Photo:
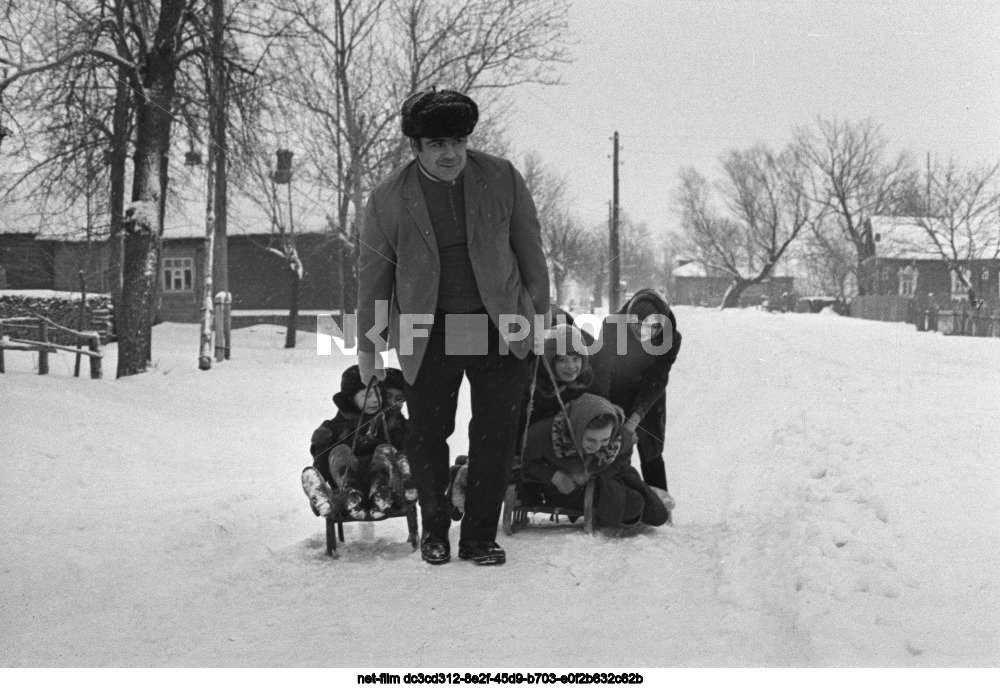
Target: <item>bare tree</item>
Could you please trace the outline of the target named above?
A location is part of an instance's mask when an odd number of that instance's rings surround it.
[[[403,71],[403,85],[410,94],[435,84],[446,84],[463,92],[475,89],[503,89],[523,83],[558,83],[554,70],[557,64],[568,60],[564,41],[568,30],[569,1],[565,0],[526,0],[519,2],[496,2],[492,0],[460,0],[449,2],[430,0],[390,0],[396,20],[393,34],[405,41],[395,63]]]
[[[968,168],[964,167],[953,157],[945,161],[935,163],[928,171],[927,188],[927,212],[916,219],[937,251],[948,264],[951,271],[966,289],[973,289],[969,273],[970,261],[1000,258],[1000,232],[997,228],[1000,220],[1000,163]]]
[[[662,249],[646,222],[633,220],[627,213],[621,213],[619,225],[621,277],[626,283],[628,291],[633,293],[639,289],[657,286],[656,282],[660,267],[658,260]]]
[[[888,142],[874,120],[866,119],[856,122],[817,118],[814,128],[803,127],[796,131],[795,144],[799,155],[811,165],[812,171],[809,188],[809,197],[828,211],[835,227],[855,249],[855,275],[860,274],[861,263],[874,255],[874,242],[866,228],[865,220],[873,216],[889,213],[899,202],[901,189],[912,179],[913,170],[906,153],[900,153],[894,160],[887,160]],[[859,280],[858,289],[861,294],[867,293],[867,285]]]
[[[468,91],[501,90],[522,82],[550,82],[553,65],[564,58],[564,36],[568,6],[567,0],[533,0],[515,3],[498,3],[487,0],[448,2],[441,0],[291,0],[285,9],[295,30],[275,54],[284,78],[277,84],[282,100],[288,104],[284,138],[298,141],[307,159],[303,175],[322,189],[333,191],[338,199],[329,221],[341,241],[343,312],[354,310],[355,270],[358,248],[358,222],[365,196],[376,182],[408,156],[407,143],[398,135],[398,107],[408,94],[433,86]],[[490,127],[486,123],[477,130],[477,138]]]
[[[566,282],[570,278],[579,276],[584,266],[588,264],[593,247],[593,240],[570,210],[570,202],[567,196],[567,180],[549,171],[538,156],[530,154],[525,157],[522,169],[526,184],[532,195],[541,227],[542,243],[551,271],[556,303],[564,304]]]
[[[0,82],[0,95],[17,80],[58,68],[75,59],[84,59],[104,65],[125,80],[131,92],[135,116],[132,202],[124,218],[122,289],[124,296],[115,318],[119,339],[118,377],[144,371],[150,358],[152,315],[168,175],[168,166],[175,85],[185,23],[191,16],[186,0],[161,0],[158,7],[147,0],[67,0],[50,4],[40,3],[47,13],[21,17],[42,34],[29,44],[36,54],[30,58],[22,53],[14,60],[10,52],[3,59],[4,75]],[[4,36],[5,50],[19,37]]]
[[[811,222],[809,231],[805,232],[796,252],[796,256],[803,267],[806,289],[819,294],[833,294],[845,300],[854,294],[856,289],[855,281],[856,267],[854,246],[838,231],[823,227],[823,217],[816,222]]]
[[[62,98],[68,112],[52,114],[53,129],[46,138],[53,140],[55,132],[64,132],[64,140],[103,149],[102,163],[107,164],[108,177],[100,176],[111,189],[105,198],[110,224],[115,322],[119,340],[118,377],[144,371],[151,357],[152,321],[159,270],[159,255],[169,182],[173,124],[178,118],[191,123],[191,111],[205,113],[204,74],[195,58],[208,56],[207,4],[188,0],[56,0],[50,3],[25,3],[5,18],[0,56],[0,96],[13,85],[47,73],[52,77],[33,86],[47,104],[64,92],[74,95],[72,99]],[[64,197],[76,177],[93,181],[90,173],[59,173],[60,166],[73,172],[79,158],[64,146],[48,172]],[[125,210],[123,200],[129,151],[132,157],[130,206]],[[226,147],[217,130],[212,132],[214,146]],[[216,204],[224,217],[224,200]],[[28,100],[22,91],[17,100]],[[226,191],[220,179],[220,195]]]
[[[686,252],[703,265],[731,278],[732,282],[722,301],[721,308],[737,307],[741,295],[747,288],[768,278],[791,244],[799,235],[816,209],[810,205],[805,188],[805,165],[793,149],[777,155],[762,145],[742,151],[731,151],[721,160],[727,177],[718,185],[728,216],[714,209],[707,181],[693,169],[684,170],[676,200],[680,214]]]

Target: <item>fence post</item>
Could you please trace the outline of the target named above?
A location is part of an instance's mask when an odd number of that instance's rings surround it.
[[[0,346],[0,374],[5,373],[4,353],[4,349]],[[3,325],[4,324],[0,323],[0,340],[3,336]]]
[[[47,346],[48,342],[48,324],[43,320],[39,320],[39,327],[40,337],[43,347],[39,349],[38,370],[38,375],[45,375],[49,373],[48,350]]]
[[[102,379],[102,359],[98,356],[90,356],[90,375],[91,379]],[[100,338],[99,334],[94,332],[88,341],[88,347],[91,352],[100,353]]]
[[[224,322],[223,320],[224,343],[224,359],[229,361],[231,348],[231,320],[232,298],[231,292],[226,292],[223,306]]]
[[[218,292],[215,296],[215,317],[214,321],[215,333],[215,361],[219,362],[229,359],[230,353],[231,323],[231,308],[232,296],[230,292]]]

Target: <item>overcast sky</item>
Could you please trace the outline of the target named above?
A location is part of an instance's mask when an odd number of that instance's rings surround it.
[[[969,162],[1000,158],[1000,0],[572,0],[573,63],[562,68],[563,86],[520,88],[508,131],[517,152],[536,151],[550,167],[568,177],[578,216],[588,224],[606,221],[611,191],[611,135],[618,129],[622,144],[621,205],[634,219],[647,221],[654,230],[677,226],[670,204],[680,166],[694,165],[711,179],[719,176],[717,161],[723,150],[764,142],[779,147],[790,141],[794,125],[807,124],[819,115],[856,119],[871,117],[880,122],[893,150],[909,148],[923,161],[927,151],[941,155],[952,153]]]

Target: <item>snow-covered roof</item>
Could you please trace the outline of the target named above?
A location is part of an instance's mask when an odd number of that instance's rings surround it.
[[[707,273],[703,265],[693,261],[683,263],[672,271],[672,275],[675,277],[706,277]]]
[[[86,216],[77,208],[46,208],[46,204],[37,199],[21,198],[3,202],[0,206],[0,234],[34,234],[36,238],[72,241],[83,241],[86,236]],[[204,171],[195,171],[185,180],[177,180],[166,203],[164,238],[196,238],[205,236],[205,190]],[[327,216],[336,214],[336,203],[329,192],[292,182],[293,219],[296,233],[321,233],[330,231]],[[231,235],[266,235],[272,232],[272,221],[266,205],[266,196],[261,195],[260,202],[231,184],[229,188],[227,232]],[[288,187],[278,186],[278,195],[281,212],[287,219],[288,205]],[[95,220],[97,236],[106,236],[107,217],[103,216]]]
[[[924,225],[928,225],[942,239],[946,233],[941,227],[940,220],[908,217],[874,216],[870,219],[875,247],[875,256],[882,258],[897,258],[911,260],[941,260],[943,256]],[[960,256],[968,252],[968,238],[956,235],[957,248]]]

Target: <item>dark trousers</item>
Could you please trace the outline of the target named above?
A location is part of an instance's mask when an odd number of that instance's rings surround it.
[[[644,481],[651,486],[667,490],[667,481],[663,453],[665,444],[666,398],[664,393],[650,408],[644,417],[640,420],[637,431],[637,446],[640,459],[640,467]]]
[[[423,532],[446,537],[451,521],[445,493],[449,483],[449,450],[447,440],[454,430],[458,396],[463,377],[468,377],[471,390],[472,417],[469,425],[468,478],[465,513],[460,527],[460,539],[467,541],[495,539],[516,441],[517,420],[528,377],[528,362],[511,353],[499,354],[499,332],[489,322],[488,349],[485,355],[445,354],[444,318],[437,314],[414,385],[406,384],[405,392],[408,415],[405,445],[418,495]]]

